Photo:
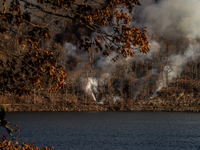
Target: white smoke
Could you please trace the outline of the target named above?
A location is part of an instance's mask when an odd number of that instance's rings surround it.
[[[110,74],[108,73],[104,73],[104,75],[103,73],[99,79],[99,83],[98,81],[99,85],[100,87],[101,85],[101,87],[107,84],[108,82],[106,81],[110,79]]]
[[[98,87],[101,86],[105,86],[103,85],[107,84],[107,79],[111,76],[107,73],[106,73],[102,75],[101,76],[99,79],[93,77],[83,78],[82,80],[85,85],[84,87],[85,91],[88,95],[91,95],[94,101],[97,101],[97,98],[96,97],[99,91],[98,92]]]
[[[93,97],[94,101],[99,101],[95,99],[95,95],[99,92],[97,86],[101,87],[105,86],[108,82],[106,81],[110,80],[111,76],[111,72],[115,69],[117,65],[130,63],[139,59],[146,60],[152,60],[154,55],[160,51],[160,46],[156,41],[152,41],[151,44],[150,52],[147,54],[146,55],[142,54],[138,51],[136,52],[134,57],[130,58],[130,57],[120,59],[115,62],[114,63],[111,59],[117,55],[115,52],[111,53],[111,55],[107,58],[103,56],[102,56],[97,60],[96,65],[97,67],[101,67],[104,71],[102,72],[107,72],[103,74],[98,78],[90,77],[86,79],[84,79],[87,83],[85,87],[85,89],[86,93],[87,93]],[[121,101],[123,99],[119,96],[117,95],[113,95],[109,97],[113,100],[113,102]],[[137,86],[135,97],[140,94],[140,86]],[[143,78],[137,80],[142,83],[141,84],[143,83],[145,79]],[[127,78],[126,73],[124,73],[124,78]],[[153,73],[155,72],[151,71],[151,75],[155,74]],[[104,100],[108,98],[106,98],[101,99]]]
[[[101,101],[101,102],[105,102],[107,100],[112,99],[111,103],[112,102],[113,103],[120,102],[124,99],[117,95],[112,95],[109,97],[107,96],[102,98]]]
[[[117,64],[113,62],[112,59],[113,58],[117,56],[117,53],[116,52],[112,52],[108,57],[102,56],[100,57],[96,64],[98,66],[96,67],[101,67],[103,69],[107,69],[112,68]]]
[[[152,60],[154,55],[158,53],[159,51],[160,53],[160,47],[161,47],[159,43],[154,40],[152,40],[150,44],[150,52],[149,52],[146,54],[145,55],[140,52],[139,49],[135,49],[134,53],[135,53],[134,57],[131,58],[129,57],[126,59],[131,61],[134,60],[132,61],[138,60],[138,58],[145,60],[149,59]]]
[[[122,98],[120,96],[116,95],[106,96],[101,98],[101,100],[99,99],[97,99],[99,91],[98,89],[99,87],[102,88],[102,87],[107,85],[108,84],[108,80],[110,80],[110,74],[106,73],[104,74],[102,74],[100,78],[89,77],[87,78],[82,79],[84,83],[84,81],[86,81],[85,90],[85,91],[88,95],[92,96],[93,100],[96,102],[100,100],[102,102],[103,102],[107,99],[111,100],[114,103],[120,101],[122,101]]]
[[[77,47],[71,43],[68,43],[68,42],[63,45],[65,46],[63,46],[65,51],[67,55],[72,55],[70,56],[76,57],[77,55],[77,51],[76,53]]]
[[[158,0],[158,3],[155,3],[155,0],[141,0],[141,7],[136,7],[134,13],[136,20],[134,24],[136,26],[142,27],[146,27],[149,36],[154,34],[154,38],[161,37],[172,42],[177,40],[175,39],[182,39],[182,41],[187,38],[190,42],[190,46],[179,49],[179,52],[182,51],[181,54],[171,54],[168,59],[168,61],[159,76],[159,80],[157,82],[157,88],[153,96],[153,97],[157,95],[156,93],[164,87],[169,86],[167,85],[175,79],[179,77],[183,71],[186,64],[190,62],[195,61],[199,58],[200,52],[200,47],[198,43],[191,42],[196,39],[200,38],[200,27],[199,29],[200,21],[200,16],[199,18],[200,10],[200,0]],[[149,54],[155,54],[154,52]],[[176,51],[174,48],[174,53]]]
[[[176,38],[182,39],[186,38],[193,39],[199,38],[199,34],[200,30],[199,26],[200,24],[200,16],[199,18],[200,11],[200,0],[159,0],[157,4],[154,0],[141,0],[142,6],[137,8],[134,13],[136,16],[135,26],[143,27],[147,27],[147,31],[149,35],[154,34],[159,37],[163,37],[168,40],[175,41]],[[92,77],[83,79],[88,83],[85,86],[85,91],[93,97],[94,101],[97,101],[95,94],[99,92],[97,87],[99,86],[107,84],[106,78],[110,78],[112,74],[112,70],[114,70],[116,66],[124,63],[141,62],[147,61],[151,62],[156,54],[164,52],[165,48],[162,47],[163,43],[157,43],[159,42],[154,40],[148,39],[152,42],[150,52],[145,55],[140,53],[138,49],[133,48],[135,56],[131,58],[121,59],[117,60],[117,62],[113,62],[112,59],[118,55],[113,51],[108,58],[103,56],[99,56],[94,62],[94,72],[97,67],[101,68],[103,73],[107,72],[107,75],[98,75],[101,76],[96,78]],[[154,95],[164,87],[175,79],[179,77],[183,71],[185,66],[189,62],[194,61],[198,59],[200,54],[200,45],[196,43],[191,43],[187,49],[187,47],[183,48],[182,54],[171,54],[168,59],[168,61],[165,65],[162,72],[159,75],[155,68],[150,68],[155,71],[147,76],[159,76],[157,83],[155,77],[152,82],[157,84],[156,93],[155,91]],[[146,84],[146,77],[140,77],[142,78],[137,78],[138,82],[138,86],[136,86],[134,99],[140,94],[142,90],[139,85]],[[67,54],[76,57],[78,54],[75,46],[66,43],[65,48],[66,46]],[[154,67],[159,66],[159,62],[154,62]],[[117,96],[111,96],[114,101],[118,99]],[[105,28],[106,31],[109,32],[111,28]],[[126,71],[124,74],[124,79],[126,76]]]
[[[140,18],[137,20],[136,18],[136,24],[140,26],[141,27],[147,27],[147,31],[151,33],[155,33],[160,36],[172,38],[179,37],[185,37],[194,39],[199,37],[200,30],[199,26],[200,24],[200,20],[199,16],[200,12],[200,1],[198,0],[161,0],[157,3],[153,2],[149,0],[143,0],[142,2],[141,0],[142,6],[138,8],[135,12],[135,15]]]
[[[112,96],[113,102],[115,103],[123,100],[122,99],[120,96],[116,95],[117,96]]]
[[[95,78],[89,77],[85,80],[87,80],[87,83],[85,89],[86,93],[87,93],[92,96],[94,101],[97,101],[95,95],[95,93],[98,93],[98,80]]]
[[[164,67],[164,71],[160,74],[159,81],[157,83],[157,89],[155,93],[158,91],[160,91],[162,88],[168,86],[166,85],[173,81],[173,79],[178,78],[182,72],[184,68],[185,65],[190,62],[195,61],[199,58],[200,54],[200,44],[196,43],[196,44],[193,43],[192,45],[191,43],[183,55],[173,55],[170,57],[169,58],[169,65],[167,65]]]

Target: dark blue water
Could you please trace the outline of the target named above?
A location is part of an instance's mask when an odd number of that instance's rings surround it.
[[[31,113],[7,113],[7,120],[17,124],[21,129],[21,134],[20,141],[26,141],[29,143],[33,142],[40,147],[53,145],[55,150],[63,150],[67,149],[72,150],[122,150],[126,149],[131,150],[154,150],[159,149],[167,150],[200,149],[200,113],[183,113],[139,112],[35,112]],[[6,132],[4,128],[0,127],[0,133]]]

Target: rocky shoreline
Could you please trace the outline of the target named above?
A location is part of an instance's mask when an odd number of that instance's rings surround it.
[[[151,100],[147,99],[149,100],[145,100],[129,101],[128,103],[120,102],[112,104],[95,105],[91,103],[89,104],[68,103],[64,105],[60,104],[51,105],[37,104],[1,104],[1,106],[5,107],[8,113],[9,112],[33,112],[37,111],[40,112],[45,111],[43,112],[54,111],[70,111],[68,112],[75,111],[114,111],[131,112],[129,111],[136,112],[200,112],[200,100],[194,99],[189,101],[185,100],[177,101],[158,99]]]

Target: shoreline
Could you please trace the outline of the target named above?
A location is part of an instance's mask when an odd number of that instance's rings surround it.
[[[175,99],[173,100],[158,98],[154,99],[150,99],[136,100],[135,101],[128,99],[126,99],[122,101],[114,103],[104,102],[106,103],[94,103],[90,101],[86,103],[78,103],[74,101],[63,101],[59,100],[53,103],[47,103],[49,102],[44,103],[36,102],[35,104],[33,103],[1,103],[0,104],[1,107],[5,107],[7,112],[43,112],[41,111],[48,112],[52,111],[54,112],[58,111],[73,112],[73,111],[77,112],[98,111],[109,111],[130,112],[200,112],[200,98],[188,99]]]
[[[82,112],[99,111],[110,112],[114,111],[123,112],[200,112],[200,105],[199,107],[197,106],[137,106],[123,106],[121,107],[113,105],[105,105],[99,106],[91,105],[89,106],[77,105],[74,107],[55,108],[47,107],[43,107],[42,109],[42,106],[30,104],[29,105],[25,104],[5,104],[1,104],[1,106],[5,107],[7,112]]]

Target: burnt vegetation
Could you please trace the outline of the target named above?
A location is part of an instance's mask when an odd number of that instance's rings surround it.
[[[148,53],[151,49],[151,45],[147,38],[146,32],[146,28],[139,28],[132,25],[134,21],[132,14],[135,6],[140,5],[138,0],[88,1],[78,2],[80,1],[48,0],[39,0],[34,3],[26,0],[5,0],[1,3],[0,12],[0,71],[0,90],[2,104],[19,104],[24,106],[26,111],[36,110],[36,108],[29,108],[29,104],[33,104],[38,105],[38,110],[55,108],[60,110],[68,108],[76,110],[80,107],[94,104],[94,95],[97,101],[112,106],[112,109],[120,110],[122,106],[132,105],[139,100],[147,100],[160,98],[167,101],[177,101],[193,99],[199,99],[199,79],[200,63],[198,59],[194,61],[189,61],[184,65],[180,74],[172,80],[168,79],[169,72],[165,72],[165,66],[169,65],[173,66],[169,59],[171,56],[183,53],[182,49],[188,47],[189,43],[188,39],[177,39],[171,41],[157,35],[149,35],[152,42],[157,40],[160,44],[157,52],[148,57]],[[87,82],[90,77],[95,78],[98,84],[95,90],[92,84],[91,91],[86,91]],[[20,110],[22,109],[18,105],[10,107],[11,111]],[[163,82],[164,86],[157,92],[159,82]],[[165,80],[161,81],[161,73]],[[147,54],[147,57],[140,54],[141,53]],[[127,11],[123,11],[122,6]]]

